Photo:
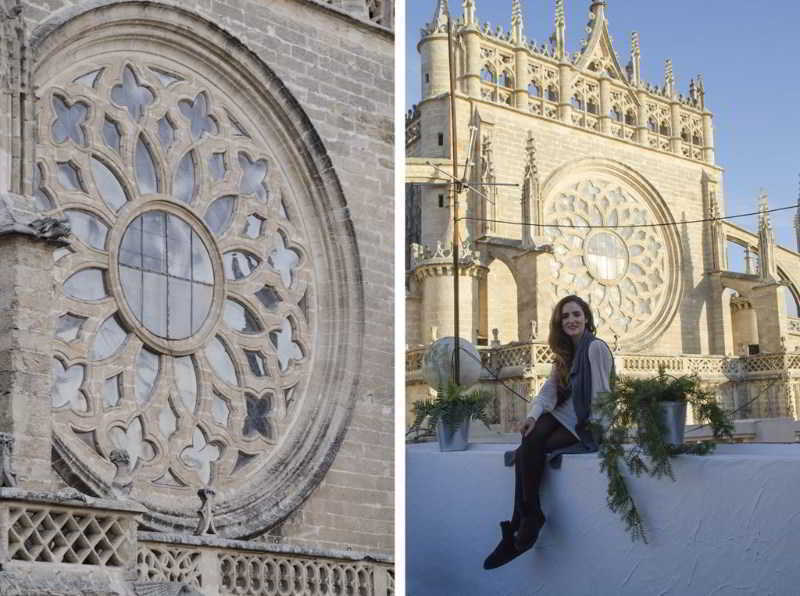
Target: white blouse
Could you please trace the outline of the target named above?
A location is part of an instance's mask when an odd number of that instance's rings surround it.
[[[549,412],[566,428],[576,435],[575,430],[577,420],[571,395],[560,407],[556,408],[557,398],[557,380],[555,376],[555,366],[553,371],[532,403],[528,417],[536,419],[544,412]],[[610,391],[609,381],[613,363],[613,357],[605,342],[595,340],[590,344],[588,351],[592,380],[592,403],[598,393]],[[596,419],[595,413],[591,412],[590,416],[592,420]]]

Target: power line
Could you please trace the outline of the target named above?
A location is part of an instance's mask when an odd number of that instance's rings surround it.
[[[604,225],[578,224],[546,224],[514,221],[495,219],[471,217],[466,216],[458,218],[458,220],[464,220],[525,226],[531,227],[554,228],[585,229],[610,229],[633,228],[660,227],[675,226],[687,224],[701,223],[719,221],[781,211],[798,208],[797,204],[789,206],[728,216],[675,222],[652,223],[646,224]]]

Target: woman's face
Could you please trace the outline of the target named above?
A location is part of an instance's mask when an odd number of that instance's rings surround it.
[[[580,305],[575,302],[567,302],[562,306],[561,321],[563,331],[575,342],[581,337],[586,327],[586,317]]]

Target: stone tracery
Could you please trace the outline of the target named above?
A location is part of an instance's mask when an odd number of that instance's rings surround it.
[[[45,91],[40,128],[38,191],[69,218],[78,241],[58,255],[57,268],[63,287],[57,337],[62,341],[53,364],[56,381],[53,402],[56,430],[69,442],[74,432],[93,434],[94,450],[79,452],[93,467],[117,448],[127,451],[135,483],[156,483],[147,490],[168,494],[220,482],[242,466],[240,451],[265,454],[290,424],[286,408],[272,408],[272,396],[292,390],[309,361],[311,329],[306,315],[311,281],[302,228],[288,218],[285,201],[290,197],[272,156],[248,135],[244,116],[233,117],[224,97],[199,77],[183,76],[178,65],[145,63],[128,58],[81,66],[65,73]],[[258,368],[253,369],[251,354],[258,353]],[[256,401],[246,390],[264,397]],[[272,301],[262,300],[267,288]]]

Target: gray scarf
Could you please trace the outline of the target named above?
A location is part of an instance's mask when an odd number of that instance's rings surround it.
[[[592,436],[588,423],[591,411],[592,387],[592,380],[591,367],[588,353],[590,344],[597,338],[588,330],[583,333],[577,346],[568,378],[568,387],[572,400],[577,420],[575,431],[585,447],[593,451],[597,450],[597,445]]]

